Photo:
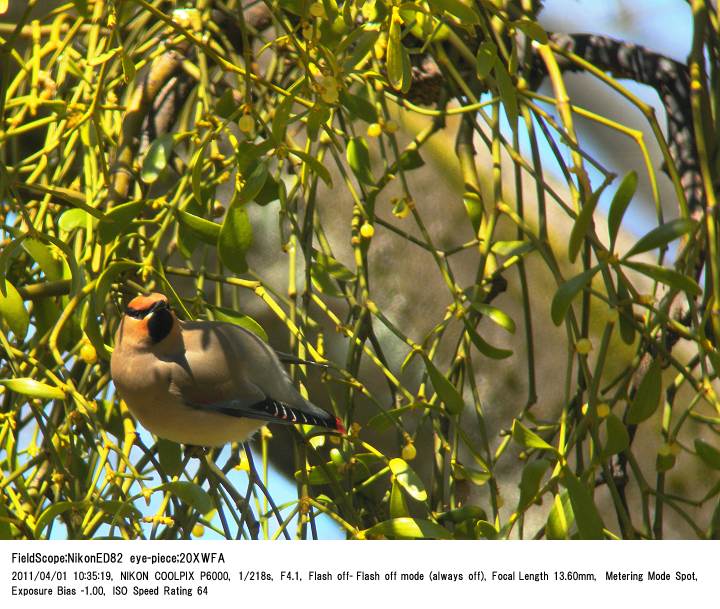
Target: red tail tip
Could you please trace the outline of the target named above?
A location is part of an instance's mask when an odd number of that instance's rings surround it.
[[[345,435],[347,432],[343,424],[343,423],[339,417],[335,417],[336,430]]]

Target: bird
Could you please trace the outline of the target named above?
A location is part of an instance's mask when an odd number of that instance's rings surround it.
[[[128,303],[117,330],[111,361],[111,375],[117,392],[143,426],[160,437],[190,446],[219,447],[228,442],[244,442],[268,422],[315,425],[345,434],[342,421],[306,400],[293,385],[277,352],[259,337],[240,326],[221,321],[183,321],[178,319],[165,295],[157,293],[135,297]],[[291,355],[282,358],[292,361]]]

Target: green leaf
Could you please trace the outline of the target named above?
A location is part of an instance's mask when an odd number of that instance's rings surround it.
[[[98,316],[104,311],[107,299],[107,294],[110,289],[112,283],[120,273],[133,269],[138,269],[140,265],[138,263],[127,261],[118,261],[110,264],[102,273],[98,279],[95,288],[95,312]]]
[[[8,326],[15,336],[17,341],[22,342],[26,336],[29,324],[29,316],[24,306],[23,300],[15,286],[5,279],[0,278],[0,281],[3,285],[3,290],[0,290],[0,317]]]
[[[332,186],[332,180],[328,169],[314,157],[304,151],[297,149],[289,149],[288,152],[296,156],[305,162],[309,166],[310,170],[323,180],[328,186]]]
[[[317,250],[313,249],[312,255],[315,262],[313,266],[318,265],[326,269],[331,276],[341,281],[353,281],[356,279],[356,275],[344,265],[333,257]]]
[[[66,211],[59,217],[58,224],[61,231],[68,233],[75,229],[86,229],[88,225],[88,220],[91,219],[93,228],[97,224],[98,220],[94,218],[84,210],[80,209],[71,209]]]
[[[400,518],[409,516],[409,512],[408,508],[401,485],[397,481],[393,481],[390,492],[389,511],[391,518]]]
[[[696,451],[702,460],[710,467],[717,470],[720,470],[720,451],[716,448],[707,443],[701,439],[696,439],[694,443]]]
[[[593,497],[588,487],[584,484],[570,471],[567,468],[563,471],[562,480],[566,486],[581,539],[603,539],[603,524],[594,502]]]
[[[63,266],[62,261],[54,257],[49,246],[38,239],[32,238],[27,238],[22,242],[22,246],[38,264],[49,281],[61,280],[63,276]],[[72,211],[81,211],[79,210],[69,210]]]
[[[523,470],[519,486],[520,490],[520,496],[517,511],[520,512],[525,510],[534,500],[538,492],[542,478],[551,464],[547,459],[539,459],[531,462],[526,465]]]
[[[362,532],[365,537],[383,536],[392,539],[450,539],[452,536],[448,530],[432,521],[412,518],[395,518],[378,523]]]
[[[625,255],[623,259],[627,259],[635,255],[656,249],[665,247],[670,242],[690,232],[695,228],[696,224],[693,220],[683,218],[679,218],[663,224],[652,230],[640,239]]]
[[[343,72],[350,72],[358,66],[373,48],[379,35],[377,30],[363,30],[359,28],[352,33],[340,44],[341,48],[347,42],[354,37],[356,31],[357,41],[350,56],[343,62]],[[374,119],[366,122],[375,122]],[[365,121],[365,118],[361,116]]]
[[[503,104],[508,121],[512,129],[516,129],[519,112],[517,96],[517,93],[511,77],[503,63],[498,61],[494,67],[494,73],[497,84],[499,95]]]
[[[574,520],[574,516],[567,491],[562,491],[562,493],[555,495],[552,507],[548,515],[546,526],[546,538],[552,540],[569,539],[569,530],[571,525]]]
[[[509,333],[514,334],[516,330],[515,322],[503,311],[486,303],[476,302],[471,303],[472,308],[476,310],[494,322]]]
[[[9,540],[13,539],[11,524],[7,520],[10,516],[4,505],[0,505],[0,540]]]
[[[378,119],[376,108],[368,100],[361,96],[352,94],[343,90],[340,93],[340,100],[342,104],[347,110],[351,117],[358,118],[368,123],[376,123]]]
[[[466,479],[468,480],[477,486],[483,486],[492,478],[492,474],[486,470],[479,470],[466,466],[458,461],[454,461],[451,466],[452,466],[453,476],[457,479]]]
[[[114,207],[100,219],[98,226],[98,236],[101,243],[106,244],[110,242],[122,233],[124,233],[133,221],[140,216],[145,203],[141,200],[122,204]]]
[[[399,166],[405,171],[409,171],[423,167],[426,164],[418,150],[412,149],[405,150],[400,154],[399,161]]]
[[[458,0],[430,0],[430,6],[440,11],[445,11],[458,19],[463,26],[474,25],[478,25],[480,21],[478,14],[469,6]]]
[[[215,107],[216,112],[222,119],[229,119],[239,107],[234,98],[232,88],[227,88],[217,100]]]
[[[488,76],[498,60],[497,51],[497,47],[492,41],[486,40],[479,46],[476,57],[476,70],[478,78],[482,80]]]
[[[626,419],[628,424],[638,424],[646,420],[652,416],[660,405],[662,388],[662,374],[661,367],[658,361],[654,360],[650,365],[647,371],[642,379],[627,413]]]
[[[155,182],[166,167],[172,154],[173,142],[173,135],[168,133],[158,136],[152,143],[148,149],[143,161],[141,171],[141,178],[144,182],[149,184]]]
[[[159,491],[170,492],[195,509],[202,514],[206,514],[213,509],[213,504],[211,499],[207,492],[194,483],[185,481],[173,481],[158,486],[154,490]]]
[[[284,143],[287,127],[290,122],[290,113],[294,102],[292,96],[286,96],[276,107],[272,123],[272,131],[273,141],[277,144]]]
[[[624,280],[618,272],[618,283],[617,287],[619,322],[620,334],[622,339],[625,344],[632,345],[635,339],[635,327],[633,321],[633,306],[630,294]]]
[[[557,452],[555,448],[549,444],[538,435],[525,426],[519,421],[515,419],[512,426],[512,437],[514,441],[524,448],[529,449],[548,450],[553,452]]]
[[[324,485],[346,479],[350,477],[353,483],[361,482],[370,476],[370,472],[366,464],[359,460],[350,468],[346,465],[339,465],[331,461],[322,466],[311,466],[307,472],[301,471],[296,471],[294,475],[295,479],[302,482],[306,479],[309,484],[317,486]]]
[[[516,240],[509,241],[498,241],[494,243],[491,248],[492,252],[499,256],[507,257],[520,256],[535,249],[535,247],[531,242]]]
[[[569,238],[568,253],[569,260],[574,263],[582,245],[585,241],[589,229],[592,223],[594,213],[600,196],[605,187],[604,183],[599,189],[592,193],[588,200],[583,206],[575,221]]]
[[[417,474],[409,465],[406,461],[400,458],[395,458],[390,460],[388,464],[396,482],[408,493],[408,495],[417,501],[424,502],[427,498],[427,493],[421,479]]]
[[[140,518],[142,515],[140,511],[131,504],[125,501],[115,500],[101,501],[93,507],[103,512],[108,518],[104,519],[108,522],[115,522],[119,519],[131,516],[135,518]]]
[[[449,414],[454,415],[461,413],[464,407],[464,401],[462,396],[456,387],[439,371],[428,357],[423,352],[423,358],[432,384],[440,400],[444,403],[446,410]]]
[[[393,428],[396,423],[396,419],[400,419],[403,415],[413,411],[416,407],[415,403],[410,405],[385,411],[382,411],[368,420],[364,426],[379,432]]]
[[[494,540],[498,538],[498,531],[493,524],[481,518],[476,524],[475,529],[475,534],[477,538],[484,538]]]
[[[21,235],[16,239],[12,241],[0,251],[0,296],[7,296],[6,284],[7,285],[6,281],[1,278],[7,276],[8,268],[13,257],[17,251],[21,246],[23,241],[26,237],[25,235]]]
[[[542,44],[547,44],[548,40],[547,33],[537,22],[525,19],[513,22],[514,26],[530,38]]]
[[[94,67],[102,64],[108,61],[114,57],[118,54],[122,52],[122,47],[115,47],[96,56],[88,58],[87,65]]]
[[[222,225],[218,241],[218,251],[220,259],[226,267],[236,273],[245,273],[248,269],[245,257],[252,243],[253,234],[252,228],[246,208],[233,202],[227,212]]]
[[[212,306],[211,309],[216,320],[231,323],[247,330],[259,337],[264,341],[268,343],[268,336],[260,324],[249,316],[238,313],[231,309]]]
[[[480,195],[475,192],[469,191],[465,191],[463,194],[463,204],[469,219],[473,228],[474,233],[477,234],[480,228],[483,214],[483,203]]]
[[[638,178],[636,171],[632,171],[625,175],[612,200],[608,214],[608,232],[610,240],[610,250],[613,251],[617,235],[625,213],[628,206],[632,199],[637,187]]]
[[[338,261],[332,257],[316,250],[313,250],[313,255],[314,261],[310,268],[311,278],[316,289],[327,295],[334,297],[343,297],[344,293],[336,284],[335,280],[344,282],[353,281],[357,278],[353,273]]]
[[[495,347],[484,340],[465,318],[464,320],[466,330],[473,344],[478,350],[481,353],[487,357],[498,360],[504,359],[511,356],[513,353],[512,351]]]
[[[81,329],[88,338],[95,349],[98,356],[109,363],[112,353],[105,345],[100,324],[95,313],[96,310],[95,297],[94,293],[91,293],[89,299],[84,305],[81,317]]]
[[[178,219],[182,225],[186,228],[195,236],[202,241],[213,246],[217,244],[219,235],[222,227],[218,224],[182,210],[178,210],[177,215]]]
[[[611,455],[621,453],[629,447],[630,443],[630,439],[628,431],[624,423],[615,415],[611,413],[605,420],[606,434],[606,442],[602,452],[606,457]]]
[[[67,272],[69,272],[71,283],[71,288],[69,296],[71,298],[78,294],[85,280],[84,274],[81,270],[77,261],[72,251],[66,243],[55,236],[43,233],[42,238],[48,241],[58,249],[65,256],[65,264],[63,268],[63,278],[68,278]]]
[[[374,184],[375,180],[372,174],[369,152],[367,144],[363,137],[355,137],[350,139],[347,145],[346,155],[348,163],[361,184],[370,185]]]
[[[34,536],[39,539],[43,531],[56,517],[65,512],[71,510],[84,511],[91,505],[86,501],[62,501],[52,504],[43,511],[37,520],[34,529]]]
[[[64,399],[66,394],[63,389],[43,383],[31,378],[20,377],[11,379],[0,379],[0,385],[4,386],[9,390],[32,398],[43,399]]]
[[[560,285],[553,299],[551,306],[551,317],[556,326],[559,326],[564,320],[573,300],[578,293],[587,286],[600,268],[600,266],[595,266]]]
[[[178,476],[182,471],[182,450],[180,444],[161,438],[156,442],[160,464],[164,473],[170,476]]]
[[[209,144],[209,142],[207,142],[194,152],[190,161],[191,175],[191,188],[196,201],[199,205],[203,205],[202,189],[203,181],[202,173],[203,165],[203,155],[206,148]]]
[[[261,191],[268,177],[267,164],[260,162],[246,179],[242,188],[234,196],[231,204],[240,205],[244,205],[254,199]]]
[[[623,265],[633,269],[673,288],[680,291],[684,291],[693,296],[699,296],[702,292],[701,288],[694,279],[675,270],[664,267],[636,262],[623,261]]]
[[[280,200],[280,184],[272,176],[268,175],[268,177],[259,193],[255,197],[255,202],[257,205],[264,206],[274,201]]]
[[[408,53],[401,40],[401,25],[399,19],[391,18],[391,23],[389,31],[386,53],[386,68],[389,82],[392,87],[405,93],[409,90],[410,84],[410,65]]]
[[[458,524],[469,521],[480,520],[485,520],[487,515],[484,509],[476,505],[467,504],[462,507],[435,514],[435,517],[439,523],[449,522],[454,524]]]

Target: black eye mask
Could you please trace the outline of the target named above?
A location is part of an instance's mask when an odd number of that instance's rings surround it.
[[[162,310],[171,310],[167,302],[161,300],[155,302],[149,308],[141,309],[136,309],[129,306],[126,308],[125,313],[127,316],[137,319],[142,319],[146,317],[150,314],[157,311]]]

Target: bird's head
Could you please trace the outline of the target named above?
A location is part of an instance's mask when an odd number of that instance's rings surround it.
[[[137,344],[158,344],[170,335],[177,325],[177,320],[165,295],[158,293],[153,293],[146,296],[139,296],[132,299],[126,307],[123,322],[123,340],[127,340]]]

